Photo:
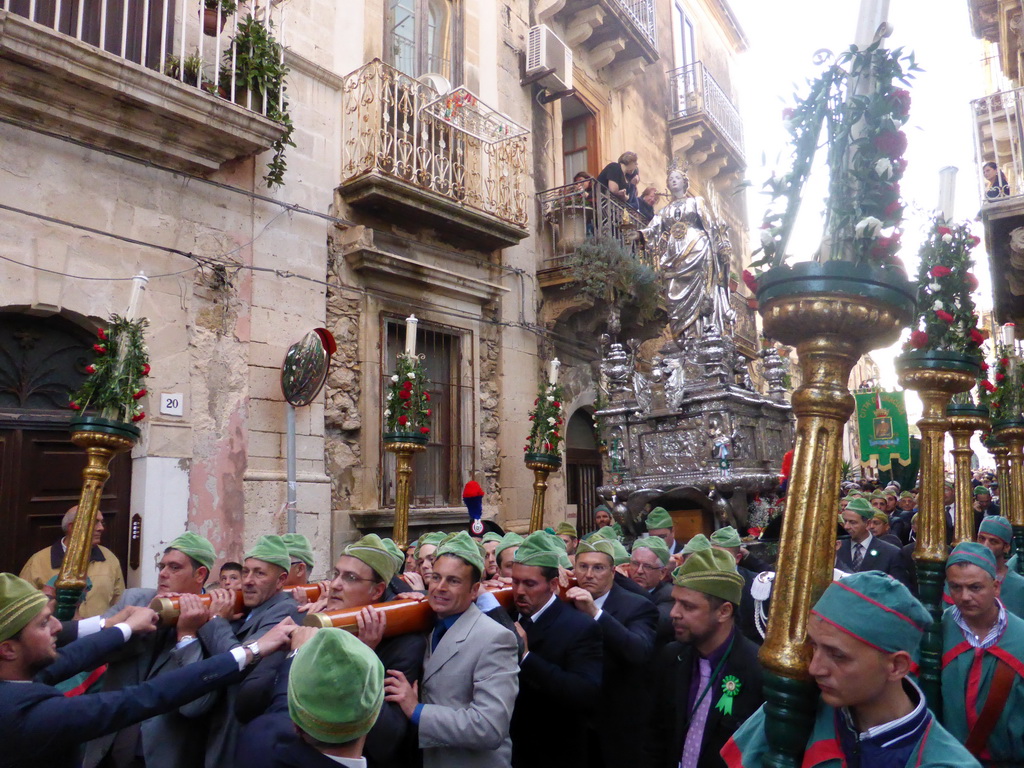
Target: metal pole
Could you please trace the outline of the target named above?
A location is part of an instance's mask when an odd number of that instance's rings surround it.
[[[286,428],[287,494],[287,532],[296,533],[297,492],[296,467],[296,407],[290,404],[286,404],[287,424]]]

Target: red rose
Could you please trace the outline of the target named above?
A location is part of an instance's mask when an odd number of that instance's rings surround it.
[[[412,388],[412,382],[407,380],[408,381],[404,382],[401,389],[406,391],[410,391]]]
[[[427,417],[431,417],[432,415],[432,409],[426,409],[425,414]]]
[[[746,286],[752,293],[756,293],[757,289],[757,280],[749,270],[743,270],[742,277],[743,281]]]
[[[141,412],[132,417],[132,422],[138,422],[144,419],[146,416],[145,412]]]
[[[98,328],[97,334],[98,338],[102,340],[107,340],[107,336],[104,329],[100,328],[99,330]]]
[[[982,360],[980,365],[981,369],[983,372],[987,372],[990,368],[988,364],[983,360]],[[983,334],[981,338],[984,338]]]
[[[940,236],[948,235],[946,234],[952,235],[952,231],[949,227],[941,226],[936,230]]]
[[[1006,357],[1002,357],[999,361],[999,365],[1000,365],[1005,368],[1009,365],[1009,359]]]
[[[71,409],[76,411],[81,409],[81,407],[78,403],[74,402],[72,402],[67,406]]]
[[[969,272],[964,274],[964,281],[969,290],[973,291],[977,289],[979,285],[979,282],[974,274]]]
[[[893,108],[893,113],[901,117],[907,117],[909,113],[911,101],[911,95],[906,89],[895,89],[889,96],[890,103]]]
[[[85,368],[85,372],[90,375],[95,373],[96,371],[95,367],[92,365],[90,365]]]
[[[905,158],[900,157],[894,160],[894,165],[895,173],[897,176],[902,174],[906,169],[908,164]]]
[[[142,369],[142,375],[149,375],[151,368],[149,364],[143,364]]]
[[[428,392],[424,392],[424,396],[425,400],[429,402],[431,399],[430,393]]]
[[[984,335],[976,328],[972,328],[969,334],[971,341],[975,344],[980,346],[985,339]],[[984,368],[987,369],[987,364]]]
[[[430,433],[430,428],[425,426],[420,428],[420,432],[425,435]]]
[[[138,391],[133,395],[133,399],[137,400],[142,398],[147,394],[147,390],[144,388]]]
[[[556,408],[560,408],[561,407],[561,403],[558,401],[554,401],[552,405]]]
[[[980,238],[972,235],[968,239],[969,248],[973,248],[980,244]]]
[[[995,384],[994,386],[991,381],[986,379],[982,381],[982,384],[987,391],[991,393],[996,390]]]
[[[401,390],[398,394],[400,399],[407,400],[411,398],[411,393],[406,390]]]
[[[920,349],[927,345],[929,341],[928,335],[924,331],[916,330],[910,334],[910,344],[915,348]]]
[[[884,211],[885,218],[892,218],[897,217],[902,214],[903,206],[898,200],[896,200],[887,205]]]
[[[952,323],[954,319],[952,315],[944,310],[939,310],[934,314],[941,320],[948,324]]]
[[[397,420],[399,425],[404,426],[408,423],[408,417],[405,415],[400,415]]]
[[[889,158],[897,158],[904,154],[907,147],[907,139],[905,134],[901,131],[888,131],[875,136],[873,143],[875,148]]]
[[[98,354],[104,354],[108,351],[105,346],[98,344],[93,345],[93,350]]]
[[[931,268],[929,275],[934,278],[940,278],[948,276],[952,273],[952,269],[946,266],[938,265]]]
[[[995,378],[997,382],[1001,382],[1005,380],[1005,374],[1001,373],[997,373],[995,377]]]
[[[553,447],[551,443],[545,443],[544,446],[544,450],[549,452],[553,450]]]

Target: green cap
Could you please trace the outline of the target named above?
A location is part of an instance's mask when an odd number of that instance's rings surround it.
[[[177,550],[188,556],[211,571],[216,560],[216,553],[211,543],[206,539],[190,531],[188,531],[178,537],[169,544],[167,548]]]
[[[877,500],[875,499],[885,500],[886,496],[884,492],[880,491],[876,491],[871,493],[869,497],[870,500]]]
[[[309,569],[313,569],[314,559],[310,543],[306,536],[296,533],[287,533],[281,537],[284,542],[290,557],[296,559],[303,561]]]
[[[614,541],[609,539],[595,539],[590,541],[581,541],[577,548],[577,555],[591,553],[600,553],[608,556],[612,560],[613,566],[615,563],[615,554]]]
[[[655,507],[648,515],[645,522],[648,531],[673,528],[673,522],[671,517],[667,511],[662,507]]]
[[[997,568],[994,555],[988,547],[974,542],[962,542],[953,548],[946,562],[946,569],[955,564],[962,563],[978,566],[987,572],[994,580],[997,576]]]
[[[520,546],[524,542],[524,537],[514,532],[508,532],[502,537],[498,546],[495,551],[495,558],[499,557],[501,553],[508,548]]]
[[[419,537],[414,555],[417,560],[420,559],[421,549],[424,545],[429,545],[438,546],[447,534],[443,532],[430,532]]]
[[[390,555],[394,558],[397,568],[396,573],[401,572],[404,567],[406,558],[405,554],[397,544],[391,538],[383,537],[381,542]]]
[[[577,528],[572,524],[566,521],[563,521],[558,524],[555,529],[555,535],[565,535],[574,538],[578,538]]]
[[[907,587],[892,577],[879,571],[866,571],[853,574],[831,584],[812,608],[811,613],[854,638],[884,653],[906,651],[916,660],[922,636],[933,620],[922,604],[912,596]]]
[[[618,540],[618,534],[613,526],[605,526],[592,533],[589,538],[591,540],[599,539]]]
[[[617,539],[612,541],[612,548],[613,560],[615,565],[623,565],[628,564],[630,560],[629,553],[621,542]]]
[[[296,653],[288,675],[287,695],[289,715],[295,724],[317,741],[333,744],[350,742],[368,733],[376,721],[383,703],[384,666],[374,651],[347,631],[333,628],[319,629]]]
[[[734,557],[721,549],[706,548],[695,552],[687,558],[685,562],[672,573],[672,579],[675,586],[688,588],[726,600],[736,605],[741,601],[744,584],[743,578],[738,574]]]
[[[489,531],[483,535],[482,539],[482,543],[499,542],[502,540],[502,535],[492,531]]]
[[[390,582],[397,572],[399,567],[393,554],[377,534],[368,534],[357,541],[345,547],[343,554],[358,559],[369,567],[386,583]]]
[[[244,559],[257,559],[282,568],[285,572],[289,571],[291,564],[291,559],[286,546],[281,536],[273,535],[265,535],[260,537],[254,548],[244,555]]]
[[[1008,519],[1002,516],[985,516],[980,524],[979,533],[986,533],[992,535],[997,536],[1008,544],[1012,542],[1012,536],[1013,532],[1011,523]]]
[[[713,532],[710,538],[710,543],[716,546],[726,548],[737,548],[743,546],[737,530],[731,526],[726,526]]]
[[[9,573],[0,573],[0,642],[8,640],[20,631],[47,606],[48,598],[29,582]]]
[[[979,485],[973,489],[973,493],[975,496],[982,495],[992,495],[989,489],[983,485]]]
[[[898,499],[898,492],[894,489],[887,489],[882,493],[882,497],[886,499],[890,498]]]
[[[872,516],[872,519],[878,520],[888,525],[890,524],[890,519],[888,514],[884,512],[876,510]]]
[[[708,538],[703,534],[697,534],[685,545],[682,551],[682,554],[687,556],[697,552],[711,549],[711,544]]]
[[[435,561],[443,555],[450,555],[455,556],[477,569],[478,573],[482,575],[484,571],[484,560],[482,546],[472,539],[466,531],[459,531],[445,539],[439,546],[435,554]]]
[[[914,499],[915,497],[913,493],[909,491],[904,491],[899,494],[898,500],[910,499]]]
[[[536,531],[525,538],[514,555],[514,562],[524,565],[554,568],[564,564],[566,553],[564,542],[559,538],[543,531]]]
[[[631,550],[635,553],[637,549],[644,548],[649,549],[657,555],[663,566],[668,564],[670,560],[671,554],[666,543],[660,537],[651,536],[635,540]]]
[[[867,520],[872,518],[877,510],[865,499],[859,498],[850,501],[846,508],[846,511],[851,511],[860,515],[863,519]]]

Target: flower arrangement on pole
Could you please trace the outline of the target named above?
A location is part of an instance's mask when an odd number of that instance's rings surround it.
[[[396,371],[390,378],[386,395],[384,413],[385,437],[413,435],[416,440],[424,441],[429,437],[432,412],[430,394],[426,387],[427,381],[420,356],[404,352],[398,354]]]
[[[1024,412],[1024,366],[1012,345],[1001,342],[996,344],[995,351],[996,356],[994,365],[990,369],[992,380],[987,377],[980,379],[980,403],[989,407],[994,428],[1000,423],[1020,421]]]
[[[971,252],[981,240],[971,233],[968,223],[946,224],[942,217],[936,216],[932,220],[919,254],[918,287],[918,323],[904,345],[904,352],[950,352],[981,361],[981,347],[987,335],[978,328],[978,317],[972,295],[978,286],[978,281],[972,271],[974,264]]]
[[[134,320],[116,314],[111,316],[108,327],[97,330],[97,341],[93,346],[94,362],[85,368],[88,377],[80,389],[70,397],[69,408],[84,413],[92,411],[103,419],[122,422],[138,422],[145,418],[142,400],[148,393],[143,379],[151,372],[144,340],[144,330],[148,323],[145,318]]]
[[[547,382],[541,385],[529,418],[532,425],[524,450],[528,454],[545,454],[557,457],[560,456],[562,442],[564,438],[562,406],[564,392],[561,386],[556,383]]]

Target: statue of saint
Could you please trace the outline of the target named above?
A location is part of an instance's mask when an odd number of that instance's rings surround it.
[[[678,344],[687,336],[700,336],[707,326],[714,326],[722,336],[730,333],[736,316],[730,305],[729,286],[729,264],[732,248],[724,226],[715,221],[703,198],[688,195],[689,182],[685,172],[672,168],[667,175],[667,183],[673,199],[652,218],[647,227],[640,231],[650,249],[657,258],[666,293],[669,324]],[[694,324],[699,318],[703,321],[694,330]]]

